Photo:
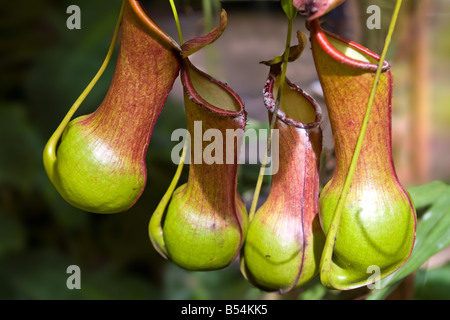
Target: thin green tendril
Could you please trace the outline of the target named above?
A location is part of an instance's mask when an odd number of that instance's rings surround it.
[[[278,93],[277,94],[275,107],[274,109],[270,127],[270,133],[268,137],[267,147],[265,155],[261,165],[257,182],[255,189],[253,198],[249,213],[249,222],[253,219],[256,209],[261,189],[269,151],[271,147],[272,135],[275,125],[278,111],[281,100],[281,95],[282,91],[285,81],[291,43],[292,30],[293,22],[295,15],[291,15],[291,17],[288,16],[288,27],[285,50],[283,58],[282,72],[280,78]]]
[[[320,266],[321,266],[321,277],[329,274],[331,265],[325,264],[325,260],[331,263],[331,258],[342,213],[356,169],[359,156],[361,151],[371,112],[382,70],[388,48],[389,47],[401,6],[402,0],[397,0],[396,6],[393,14],[386,38],[384,47],[380,58],[371,90],[366,110],[359,134],[354,152],[343,187],[334,212],[330,227],[327,233],[326,241],[324,250],[322,254]]]

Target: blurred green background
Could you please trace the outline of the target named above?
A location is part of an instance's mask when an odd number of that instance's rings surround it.
[[[106,54],[120,7],[121,0],[98,1],[21,0],[0,2],[0,273],[0,299],[319,299],[350,299],[362,295],[366,291],[338,292],[325,290],[316,279],[306,286],[285,295],[264,292],[252,286],[241,276],[237,262],[223,270],[211,272],[188,272],[161,258],[153,248],[147,236],[148,220],[169,184],[176,168],[170,159],[171,148],[177,143],[170,140],[172,130],[186,127],[180,85],[176,83],[154,130],[147,155],[148,175],[147,187],[136,205],[127,212],[113,215],[101,215],[84,212],[69,205],[60,197],[47,178],[42,165],[42,152],[46,142],[70,107],[96,73]],[[427,29],[426,82],[428,104],[417,126],[411,94],[417,72],[412,65],[417,32],[414,1],[410,0],[405,5],[389,58],[393,65],[396,84],[394,102],[393,138],[399,177],[408,187],[438,179],[450,183],[449,147],[450,109],[450,3],[444,0],[435,0],[425,17]],[[228,84],[241,95],[256,126],[265,126],[267,114],[263,109],[261,93],[267,70],[257,62],[280,54],[284,49],[285,26],[279,1],[217,1],[229,11],[229,27],[219,43],[195,58],[207,71]],[[392,12],[393,1],[349,1],[339,15],[324,18],[330,29],[360,42],[376,52],[381,52],[387,23],[383,22],[383,29],[370,32],[364,29],[365,8],[372,3],[378,4],[388,13]],[[450,268],[448,252],[435,267],[420,270],[412,285],[412,297],[420,299],[449,298]],[[202,1],[182,0],[177,2],[186,39],[202,34],[209,24],[202,10]],[[151,17],[177,40],[176,32],[168,1],[141,1]],[[75,115],[88,114],[101,103],[113,74],[116,55],[101,79]],[[242,165],[239,174],[239,190],[248,204],[251,199],[259,167],[254,165]],[[299,60],[287,75],[307,87],[312,86],[317,78],[310,66]],[[70,30],[66,28],[67,6],[75,4],[81,8],[81,30]],[[77,264],[81,270],[81,290],[68,290],[66,268]],[[426,136],[424,158],[416,164],[416,143],[413,132],[418,127],[422,128],[421,137]],[[332,151],[328,140],[327,159],[324,165],[322,183],[328,178],[333,166]],[[250,29],[233,28],[233,22],[247,24]],[[304,29],[304,17],[298,17],[295,23]],[[383,15],[383,21],[389,21],[391,14]],[[186,180],[187,166],[181,179]],[[255,72],[246,72],[241,67],[246,67]]]

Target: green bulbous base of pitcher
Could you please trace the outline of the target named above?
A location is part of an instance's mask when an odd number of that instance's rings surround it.
[[[53,183],[63,198],[72,205],[85,211],[97,213],[113,213],[125,211],[135,203],[141,194],[146,182],[146,167],[140,169],[130,163],[127,163],[127,158],[119,155],[108,143],[86,132],[80,122],[85,117],[80,117],[70,122],[64,133],[57,151],[58,160],[55,164]]]
[[[270,225],[266,222],[262,221],[264,214],[264,207],[262,207],[250,224],[244,249],[245,273],[248,279],[254,284],[262,289],[269,291],[287,291],[293,288],[301,286],[318,274],[321,251],[325,241],[324,236],[318,225],[313,228],[317,231],[309,235],[308,239],[304,239],[301,231],[299,232],[300,227],[289,221],[281,222],[292,225],[290,227],[277,229],[274,225]],[[286,232],[289,228],[292,230],[297,230],[297,234]]]
[[[229,265],[238,254],[246,232],[247,222],[247,214],[244,206],[238,202],[238,210],[244,219],[244,223],[241,227],[234,212],[224,213],[219,213],[218,210],[225,210],[216,206],[217,204],[206,201],[198,201],[197,197],[189,191],[186,183],[175,190],[165,218],[163,229],[164,240],[169,257],[174,263],[187,270],[203,271],[220,269]],[[227,208],[234,210],[231,206]]]
[[[409,200],[405,193],[385,190],[377,191],[369,189],[363,191],[357,196],[349,196],[342,214],[335,242],[332,260],[329,286],[336,288],[346,289],[362,286],[371,282],[376,271],[378,280],[383,278],[395,271],[408,259],[413,247],[415,236],[415,213]],[[330,189],[328,184],[324,189],[319,200],[320,210],[320,215],[324,230],[329,229],[340,194]]]

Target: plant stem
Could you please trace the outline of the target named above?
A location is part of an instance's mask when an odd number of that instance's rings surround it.
[[[169,0],[174,17],[176,23],[180,45],[184,44],[183,43],[183,39],[182,35],[181,28],[177,11],[175,4],[173,0]]]
[[[286,45],[283,59],[282,72],[280,78],[279,86],[277,94],[275,107],[273,111],[270,128],[270,133],[268,137],[267,147],[265,155],[261,165],[259,174],[249,214],[249,221],[252,220],[255,213],[264,176],[265,169],[269,151],[271,147],[272,135],[275,125],[278,111],[281,100],[282,89],[284,85],[285,81],[290,48],[292,32],[293,18],[288,20],[288,28],[286,41]]]
[[[339,225],[342,213],[356,169],[357,164],[364,140],[374,100],[382,70],[383,63],[385,59],[388,48],[389,47],[401,6],[402,0],[397,0],[396,6],[393,14],[386,38],[385,43],[378,65],[369,97],[368,103],[355,148],[344,184],[334,212],[331,224],[327,234],[325,246],[321,259],[321,274],[326,274],[330,271],[329,266],[325,264],[325,261],[330,262]]]
[[[204,30],[205,32],[209,31],[212,27],[212,22],[213,24],[212,17],[212,5],[211,0],[202,0],[202,4],[204,20]]]

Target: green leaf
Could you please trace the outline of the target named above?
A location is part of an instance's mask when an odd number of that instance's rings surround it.
[[[410,189],[414,202],[424,205],[428,205],[431,198],[436,200],[423,215],[417,225],[415,246],[409,259],[401,268],[391,275],[381,281],[381,289],[368,297],[368,299],[373,300],[384,299],[400,282],[404,278],[416,270],[433,255],[450,245],[450,233],[447,231],[450,230],[450,186],[445,185],[445,189],[440,182],[435,182],[427,185]],[[414,196],[418,197],[416,202]],[[441,189],[441,193],[436,191]]]
[[[447,185],[442,181],[434,181],[425,185],[409,188],[408,191],[413,199],[415,205],[417,209],[423,208],[430,205],[438,200],[438,199],[447,187]]]
[[[450,299],[450,264],[447,264],[441,267],[430,269],[421,269],[417,274],[415,281],[415,294],[414,299],[421,300],[446,300]]]
[[[286,15],[289,20],[293,20],[296,16],[297,14],[297,10],[293,5],[293,1],[291,0],[281,0],[281,4],[284,11]]]

